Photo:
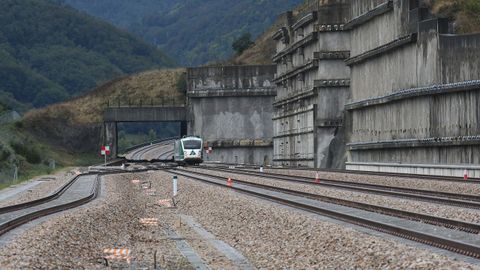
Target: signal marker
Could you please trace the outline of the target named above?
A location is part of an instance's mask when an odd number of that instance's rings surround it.
[[[320,183],[320,180],[318,172],[316,172],[315,183]]]

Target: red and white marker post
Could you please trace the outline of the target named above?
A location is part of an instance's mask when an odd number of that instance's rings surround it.
[[[464,180],[468,180],[469,176],[468,177],[468,172],[465,168],[463,175],[464,173]]]
[[[105,168],[107,165],[107,155],[110,155],[110,146],[102,146],[101,149],[101,156],[102,154],[105,158]]]

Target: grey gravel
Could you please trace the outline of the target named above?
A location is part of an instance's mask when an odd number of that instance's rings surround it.
[[[0,265],[5,269],[95,269],[104,268],[99,262],[104,248],[131,248],[137,270],[143,267],[153,268],[153,252],[157,250],[157,258],[161,269],[192,269],[188,262],[175,247],[175,243],[164,234],[164,228],[174,229],[193,248],[212,269],[237,269],[226,257],[210,245],[182,220],[179,215],[189,215],[206,230],[242,253],[254,267],[261,269],[390,269],[407,268],[430,269],[480,269],[478,266],[456,261],[448,257],[434,253],[430,250],[408,246],[402,243],[363,233],[341,225],[320,220],[311,215],[222,188],[179,177],[178,208],[172,209],[156,204],[160,199],[168,199],[171,195],[172,175],[164,172],[129,174],[105,177],[107,193],[104,200],[94,202],[91,207],[61,214],[28,231],[0,250]],[[134,179],[151,182],[157,196],[145,196],[140,186],[130,183]],[[159,226],[149,227],[139,224],[139,218],[159,218]],[[124,263],[111,264],[117,269],[129,267]]]
[[[467,264],[433,252],[367,234],[333,223],[321,221],[309,215],[219,187],[204,184],[182,177],[178,177],[181,188],[179,209],[196,218],[203,226],[219,238],[241,251],[258,269],[379,269],[417,268],[422,269],[480,269],[475,265]],[[160,179],[165,173],[158,173]]]
[[[197,170],[226,178],[230,177],[251,182],[265,184],[288,189],[306,192],[358,202],[365,203],[418,213],[437,216],[452,219],[462,220],[467,222],[480,223],[480,210],[468,209],[457,207],[425,202],[379,195],[370,194],[323,187],[296,183],[291,183],[284,181],[277,181],[259,177],[249,176],[238,174],[234,174],[222,172],[207,171],[200,169],[189,169],[192,170]]]
[[[30,181],[40,181],[41,183],[8,199],[0,201],[0,207],[3,207],[26,202],[42,198],[47,196],[51,194],[69,181],[74,177],[75,173],[78,169],[71,169],[67,170],[63,170],[59,172],[52,175],[48,175],[37,177]]]
[[[318,174],[321,179],[329,179],[363,183],[368,183],[375,184],[398,187],[422,189],[454,193],[477,195],[480,195],[480,186],[479,184],[455,182],[440,180],[429,180],[417,178],[408,178],[388,176],[370,175],[335,172],[325,172],[319,171]],[[264,169],[265,172],[279,173],[289,175],[310,177],[314,179],[317,172],[313,170],[299,170],[277,169]]]

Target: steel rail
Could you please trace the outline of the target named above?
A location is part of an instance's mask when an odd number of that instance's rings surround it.
[[[480,257],[480,247],[462,242],[444,238],[442,237],[408,229],[376,221],[339,212],[295,201],[242,188],[233,186],[228,188],[247,194],[279,203],[299,209],[325,216],[356,225],[396,236],[454,252],[479,259]],[[186,174],[180,173],[176,170],[168,170],[168,172],[186,177],[192,179],[219,186],[223,187],[227,187],[226,184],[217,182]],[[196,174],[196,172],[188,172],[191,174]]]
[[[435,181],[456,182],[468,183],[473,184],[480,184],[480,178],[469,178],[468,181],[464,180],[463,177],[432,175],[421,174],[401,173],[386,172],[366,171],[349,170],[341,169],[317,169],[311,168],[289,167],[264,167],[265,169],[282,170],[288,170],[307,171],[318,172],[349,174],[369,175],[382,176],[387,176],[403,178],[410,178]],[[251,169],[258,169],[261,167],[257,165],[241,165],[230,163],[215,163],[214,165],[219,165],[223,164],[225,167],[232,166],[240,166],[244,168]]]
[[[8,206],[2,207],[0,209],[0,214],[2,214],[19,210],[27,208],[46,203],[47,202],[54,200],[61,196],[67,189],[75,183],[82,174],[79,175],[77,175],[50,195],[47,196],[42,198],[27,202]],[[92,175],[92,173],[86,173],[88,174],[83,174],[84,175]]]
[[[127,158],[128,161],[135,161],[141,159],[142,159],[143,155],[144,155],[153,149],[154,149],[161,146],[167,146],[168,144],[173,142],[175,140],[170,139],[162,142],[146,146],[143,147],[133,151],[129,152],[126,156],[130,155],[132,157],[129,159]]]
[[[233,170],[221,168],[201,168],[205,170],[229,172],[231,173],[247,175],[276,180],[286,181],[304,184],[322,186],[340,189],[344,189],[368,193],[415,199],[452,205],[480,209],[480,196],[464,194],[460,194],[434,191],[429,190],[404,188],[371,184],[351,182],[338,180],[322,179],[321,178],[319,184],[312,178],[296,176],[268,173],[260,173],[242,170]]]
[[[240,183],[242,184],[280,192],[303,197],[344,206],[382,214],[422,222],[429,224],[462,231],[470,233],[479,234],[480,232],[480,224],[470,223],[458,220],[449,219],[440,217],[411,212],[392,208],[375,205],[353,201],[332,197],[306,192],[256,183],[238,179],[232,178],[235,183]],[[195,174],[218,179],[221,180],[225,180],[225,177],[203,173],[195,171]],[[177,168],[176,171],[188,173],[192,173],[192,171]]]
[[[41,209],[37,211],[20,216],[12,219],[5,223],[0,226],[0,236],[11,230],[32,220],[55,213],[77,207],[85,204],[95,199],[98,195],[100,191],[100,177],[101,176],[97,175],[95,182],[89,195],[80,199],[76,200],[63,204]],[[88,175],[90,174],[79,175],[76,179],[80,178],[79,177]]]

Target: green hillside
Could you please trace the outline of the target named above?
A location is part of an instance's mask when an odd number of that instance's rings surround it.
[[[45,0],[1,0],[0,5],[0,96],[1,102],[18,110],[25,110],[33,106],[40,107],[78,95],[104,82],[125,74],[129,74],[149,69],[173,66],[172,61],[156,48],[122,30],[118,30],[113,26],[68,7],[58,5]]]
[[[198,65],[213,61],[223,60],[234,54],[231,45],[234,40],[246,32],[250,32],[255,38],[274,23],[279,13],[284,12],[303,2],[302,0],[168,0],[51,0],[58,2],[63,2],[97,17],[104,19],[158,46],[180,64],[187,66]]]

